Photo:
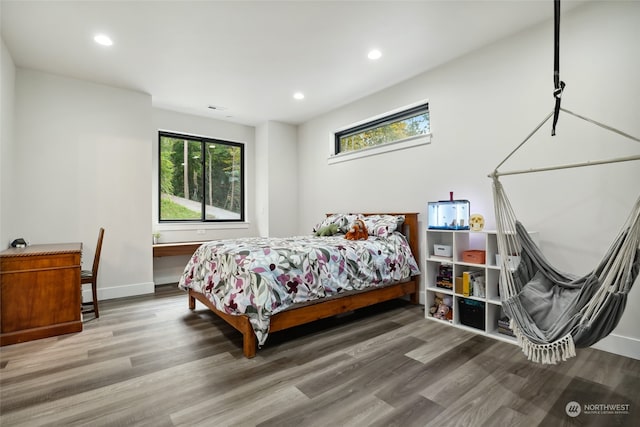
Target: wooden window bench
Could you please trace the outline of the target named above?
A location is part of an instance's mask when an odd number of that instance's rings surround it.
[[[161,257],[181,255],[193,255],[196,249],[205,242],[202,241],[198,242],[188,242],[166,243],[153,244],[153,257]]]

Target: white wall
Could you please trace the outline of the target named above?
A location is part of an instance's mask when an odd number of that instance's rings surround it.
[[[11,182],[19,201],[7,207],[11,221],[8,232],[12,236],[22,236],[34,243],[83,242],[83,268],[91,268],[99,226],[106,229],[103,245],[98,284],[99,299],[104,299],[153,292],[150,234],[152,229],[149,208],[151,204],[151,97],[145,94],[95,84],[36,71],[18,68],[15,83],[15,141]]]
[[[260,236],[283,237],[296,235],[297,227],[297,178],[298,174],[297,157],[297,127],[276,121],[268,121],[258,126],[256,130],[258,140],[256,169],[257,173],[256,185],[258,213],[260,224],[258,231]]]
[[[471,200],[472,212],[482,213],[488,220],[488,227],[494,227],[491,181],[486,176],[553,108],[553,29],[551,21],[451,62],[441,67],[307,122],[299,128],[299,233],[307,232],[327,211],[419,211],[423,230],[426,223],[426,202],[448,198],[449,191],[454,191],[455,198]],[[582,274],[594,268],[619,230],[638,195],[640,172],[638,161],[611,165],[502,178],[518,216],[530,229],[539,231],[541,245],[552,263],[563,269]],[[640,123],[637,116],[640,106],[640,59],[637,46],[640,35],[640,2],[599,2],[588,4],[563,15],[561,39],[561,77],[567,84],[562,107],[621,129],[632,135],[640,136]],[[430,145],[329,165],[327,159],[330,135],[335,129],[420,100],[429,98],[433,137]],[[639,153],[638,143],[621,138],[567,115],[562,115],[558,127],[558,136],[551,138],[548,125],[501,170],[507,170],[607,158]],[[614,334],[599,344],[603,349],[640,358],[640,286],[636,284],[630,295],[626,312]]]
[[[289,236],[295,234],[297,227],[297,189],[296,185],[297,169],[297,127],[269,120],[255,128],[207,118],[184,114],[153,108],[153,131],[156,136],[153,145],[153,157],[152,212],[154,229],[160,232],[160,242],[202,241],[253,236]],[[159,224],[157,208],[158,186],[158,153],[157,134],[158,130],[199,135],[245,143],[245,171],[247,218],[246,224],[207,224],[196,228],[178,224]],[[174,283],[178,281],[190,256],[173,256],[154,259],[154,284]]]
[[[12,58],[2,39],[0,39],[1,48],[0,53],[0,193],[3,195],[0,198],[0,251],[8,246],[11,238],[9,234],[10,214],[9,208],[15,201],[12,180],[13,163],[12,160],[15,143],[14,134],[14,97],[15,75],[16,69]]]
[[[270,202],[269,206],[270,236],[275,237],[284,237],[294,235],[297,229],[298,219],[297,181],[298,173],[297,150],[297,127],[279,122],[269,121],[269,173],[268,177]]]
[[[256,194],[256,221],[257,235],[262,237],[269,236],[269,137],[269,131],[268,122],[263,122],[256,127],[256,145],[255,182],[254,182]]]
[[[209,240],[253,236],[258,234],[256,225],[257,221],[255,204],[256,192],[254,185],[256,164],[255,157],[255,127],[247,126],[205,117],[189,115],[156,108],[152,109],[152,175],[150,211],[154,229],[160,233],[160,242],[204,241]],[[244,224],[203,224],[196,229],[192,226],[177,224],[158,224],[158,134],[159,130],[216,138],[229,141],[243,143],[245,147],[245,196],[246,216]],[[173,256],[169,257],[155,258],[153,262],[153,271],[154,283],[160,284],[177,282],[188,261],[189,256]],[[150,245],[152,237],[150,233],[147,237]]]

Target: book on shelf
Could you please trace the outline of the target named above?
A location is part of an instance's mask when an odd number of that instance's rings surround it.
[[[505,328],[509,329],[510,327],[510,321],[507,317],[503,317],[503,318],[498,319],[498,325]]]
[[[473,296],[484,298],[485,296],[485,278],[484,274],[475,274],[471,276],[471,291]]]
[[[499,333],[513,337],[515,337],[515,335],[511,329],[501,327],[497,327],[499,328],[497,329]]]
[[[462,273],[462,278],[461,285],[460,289],[456,288],[456,292],[466,297],[471,296],[480,297],[485,298],[485,277],[483,271],[466,271]]]
[[[497,322],[498,324],[498,332],[507,335],[514,337],[515,337],[515,335],[510,327],[510,323],[509,318],[505,316],[506,317],[499,318]]]
[[[451,290],[453,287],[453,283],[452,283],[450,278],[443,278],[439,276],[438,276],[436,281],[436,285],[437,287],[446,289]]]
[[[440,264],[438,273],[436,277],[436,286],[441,288],[445,288],[451,290],[453,289],[452,266],[448,265]]]

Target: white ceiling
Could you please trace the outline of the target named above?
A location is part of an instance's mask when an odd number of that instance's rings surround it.
[[[553,17],[553,0],[387,1],[165,1],[46,1],[0,0],[1,35],[17,67],[34,69],[148,93],[157,107],[252,125],[268,120],[297,124],[409,78],[480,47]],[[99,31],[108,34],[115,43],[110,47],[99,46],[92,39]],[[382,58],[374,62],[366,57],[371,48],[382,50]],[[301,101],[293,100],[294,91],[303,91],[307,97]],[[582,2],[563,0],[563,11]],[[225,107],[223,111],[209,110],[208,105]]]

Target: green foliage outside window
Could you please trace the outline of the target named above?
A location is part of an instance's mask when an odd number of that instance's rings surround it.
[[[399,141],[422,135],[426,135],[430,133],[430,122],[429,117],[428,104],[412,109],[345,130],[336,134],[337,144],[336,153],[350,152]]]
[[[205,221],[244,220],[243,203],[243,145],[236,143],[160,132],[160,221],[198,220]]]

